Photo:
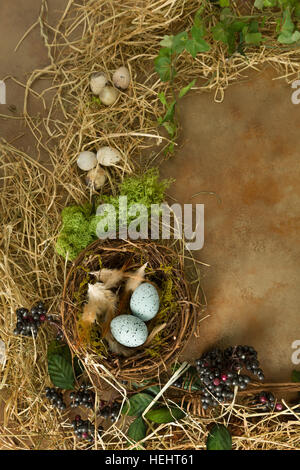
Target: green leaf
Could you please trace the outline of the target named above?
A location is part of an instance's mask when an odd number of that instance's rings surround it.
[[[264,6],[264,0],[255,0],[254,6],[259,9],[262,10]]]
[[[291,34],[290,32],[283,32],[279,35],[277,39],[278,41],[279,42],[283,44],[292,44],[299,41],[300,39],[300,33],[299,31],[295,31],[295,32]]]
[[[176,100],[175,100],[168,104],[167,105],[167,111],[161,123],[163,124],[164,122],[169,121],[173,122],[175,112]]]
[[[188,35],[186,31],[183,31],[176,35],[173,39],[172,50],[178,54],[182,53],[185,48],[186,41],[188,40]]]
[[[150,395],[146,393],[141,392],[130,397],[129,402],[128,404],[128,402],[123,406],[122,410],[122,414],[125,414],[129,416],[140,416],[147,407],[153,400],[153,396]]]
[[[181,89],[179,93],[179,98],[181,98],[186,95],[186,94],[195,84],[196,83],[196,79],[195,79],[186,86]]]
[[[163,39],[159,44],[166,48],[172,49],[170,48],[172,48],[173,40],[174,36],[170,35],[172,36],[165,35]]]
[[[217,23],[212,29],[213,39],[217,41],[220,41],[226,44],[228,44],[228,34],[224,27],[222,23]]]
[[[205,9],[205,5],[202,5],[197,11],[194,18],[194,26],[196,26],[198,28],[203,28],[205,30],[203,23],[202,17],[202,13],[203,13]]]
[[[156,385],[152,386],[151,386],[144,391],[152,394],[155,396],[160,392],[161,388],[158,386],[154,386]]]
[[[197,42],[201,41],[203,38],[203,29],[195,26],[192,26],[191,31],[192,38]]]
[[[214,425],[208,436],[206,446],[207,446],[207,450],[231,450],[232,448],[232,440],[231,435],[228,430],[225,426],[216,424],[217,425]]]
[[[68,390],[74,388],[74,383],[75,379],[72,366],[66,359],[66,358],[58,354],[52,354],[48,359],[48,371],[53,385],[62,389]]]
[[[70,350],[67,344],[58,342],[57,340],[52,340],[48,346],[47,354],[48,360],[52,355],[57,354],[65,358],[67,362],[69,362],[72,367],[72,355]],[[74,370],[76,377],[78,377],[83,373],[84,369],[82,362],[79,360],[77,356],[75,356],[73,360],[73,364]]]
[[[166,106],[166,107],[168,106],[167,103],[166,97],[164,93],[165,92],[160,92],[159,94],[158,92],[158,97],[162,104]]]
[[[293,369],[292,376],[292,382],[300,382],[300,371],[294,370]]]
[[[221,7],[230,7],[230,0],[219,0],[219,3]]]
[[[193,40],[195,39],[191,39],[187,40],[185,47],[188,53],[189,52],[192,56],[194,59],[198,53],[203,52],[207,52],[210,48],[209,44],[204,40],[202,39],[198,41],[200,42]]]
[[[157,56],[154,62],[155,64],[155,70],[158,74],[163,82],[169,81],[174,75],[172,71],[172,63],[170,57],[162,56]]]
[[[164,122],[161,124],[164,126],[168,133],[171,138],[175,135],[177,127],[175,123],[168,121]]]
[[[281,31],[284,33],[293,33],[293,32],[295,28],[294,24],[291,18],[290,8],[286,8],[283,14],[283,19]]]
[[[161,407],[163,408],[151,409],[145,416],[146,418],[151,421],[159,424],[164,423],[174,422],[175,421],[181,419],[185,416],[185,414],[181,409],[173,407],[170,408],[166,407]]]
[[[131,424],[128,429],[128,433],[127,434],[129,438],[136,442],[137,442],[143,439],[146,435],[147,427],[142,417],[137,417]]]
[[[262,39],[262,37],[261,33],[248,33],[250,32],[246,33],[245,32],[244,37],[245,43],[250,44],[252,44],[259,45]]]

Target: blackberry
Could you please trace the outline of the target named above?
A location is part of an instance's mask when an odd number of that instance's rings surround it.
[[[45,390],[45,394],[46,398],[48,398],[53,406],[61,410],[62,410],[66,409],[66,405],[63,400],[63,396],[61,392],[57,389],[48,387]]]
[[[230,402],[234,396],[234,388],[236,387],[241,390],[245,390],[251,381],[250,376],[240,373],[245,369],[249,371],[260,380],[264,379],[263,371],[259,367],[259,362],[257,359],[257,353],[253,347],[240,345],[235,347],[228,347],[222,352],[218,347],[204,354],[198,359],[195,362],[200,381],[203,385],[202,394],[202,405],[205,410],[211,406],[216,406],[223,403]]]
[[[90,389],[89,391],[89,386],[85,385],[81,385],[80,390],[71,392],[70,397],[71,401],[72,399],[71,407],[84,406],[89,409],[93,408],[95,399],[95,395]]]

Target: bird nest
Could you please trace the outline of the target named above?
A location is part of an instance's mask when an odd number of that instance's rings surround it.
[[[188,283],[185,278],[183,267],[183,258],[169,247],[142,240],[137,241],[111,240],[107,241],[97,240],[83,251],[75,261],[66,278],[61,306],[61,311],[64,333],[71,349],[87,365],[92,363],[100,373],[110,373],[119,380],[140,382],[152,379],[164,371],[168,370],[182,352],[196,326],[196,306],[192,299]],[[148,262],[145,275],[145,280],[155,284],[160,294],[160,309],[157,315],[147,323],[149,335],[145,344],[132,350],[130,357],[124,357],[111,352],[107,341],[102,337],[101,324],[95,321],[87,337],[81,333],[80,321],[87,298],[88,284],[95,282],[92,272],[105,268],[112,269],[125,269],[132,272]],[[122,297],[123,285],[118,288],[118,299]],[[127,304],[126,311],[121,313],[131,313]]]

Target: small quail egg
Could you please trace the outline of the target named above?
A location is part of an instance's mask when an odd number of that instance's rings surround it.
[[[99,94],[99,97],[102,103],[108,106],[113,104],[117,99],[119,95],[119,91],[117,89],[110,86],[105,86],[101,91]]]
[[[116,87],[123,90],[127,89],[130,83],[130,75],[128,70],[126,67],[122,66],[114,72],[113,77],[113,82]]]
[[[95,153],[88,151],[84,151],[79,154],[79,155],[77,159],[77,164],[79,168],[85,171],[88,171],[96,167],[97,163],[97,159]]]
[[[103,72],[99,72],[92,74],[92,75],[90,79],[90,86],[91,90],[95,95],[99,95],[105,86],[107,84],[108,80],[106,76]]]
[[[121,155],[119,151],[111,147],[107,146],[100,148],[97,153],[97,157],[98,163],[99,163],[104,166],[112,166],[117,164],[121,159]]]
[[[99,166],[95,168],[94,168],[87,173],[86,180],[87,185],[91,187],[92,189],[99,190],[105,183],[107,178],[105,170],[101,168]]]

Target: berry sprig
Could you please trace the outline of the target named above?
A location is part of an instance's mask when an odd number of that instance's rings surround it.
[[[89,386],[85,385],[81,385],[79,391],[75,391],[71,392],[70,397],[71,401],[72,399],[71,407],[74,408],[78,406],[84,406],[89,409],[93,408],[95,399],[95,395],[90,389],[89,391]]]
[[[45,390],[45,394],[47,399],[48,398],[53,406],[61,410],[62,410],[66,409],[66,405],[63,400],[63,396],[59,389],[57,389],[48,387]]]
[[[107,404],[106,403],[106,402],[101,401],[100,406],[99,415],[105,419],[106,419],[110,418],[112,422],[118,421],[117,420],[120,412],[121,406],[119,403],[115,402],[111,402]]]
[[[95,427],[89,420],[82,420],[80,415],[76,415],[74,421],[73,419],[72,424],[76,437],[80,439],[87,440],[88,442],[92,442],[94,441],[94,437]],[[100,433],[103,431],[103,427],[99,426],[97,429],[98,433]]]
[[[282,411],[283,407],[282,403],[276,402],[274,395],[270,392],[263,391],[258,396],[257,394],[254,398],[253,404],[255,404],[257,408],[261,410],[262,411]]]
[[[196,360],[196,366],[202,386],[202,396],[201,400],[203,409],[206,409],[211,406],[217,406],[221,403],[230,402],[234,396],[234,388],[236,387],[241,390],[245,390],[251,381],[249,376],[241,373],[243,369],[248,370],[260,380],[264,379],[263,371],[259,367],[259,362],[257,359],[257,353],[252,346],[237,346],[235,347],[230,347],[222,351],[216,348],[203,355],[200,359]]]
[[[47,311],[43,302],[39,302],[32,307],[30,311],[25,308],[18,308],[16,311],[17,318],[17,322],[16,326],[14,330],[14,335],[32,336],[37,337],[39,326],[47,320]]]

